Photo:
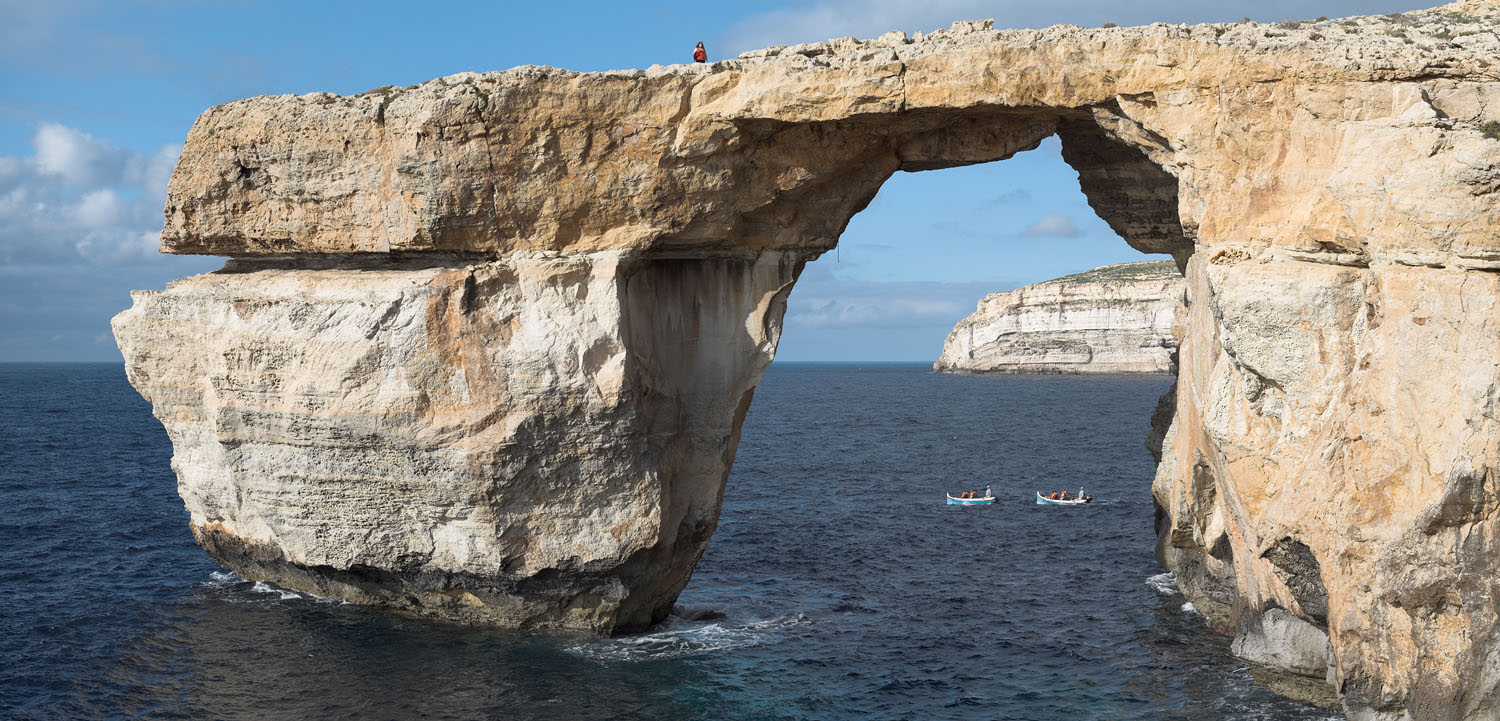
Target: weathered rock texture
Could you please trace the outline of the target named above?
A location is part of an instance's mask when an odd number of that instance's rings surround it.
[[[519,254],[493,260],[328,258],[300,264],[263,260],[233,261],[222,271],[175,282],[164,291],[137,291],[135,307],[116,321],[132,379],[150,399],[168,431],[194,534],[216,559],[243,574],[322,594],[478,622],[520,627],[633,628],[647,625],[674,601],[715,526],[723,484],[754,383],[771,359],[781,313],[799,262],[776,253],[686,261],[602,251],[558,258]]]
[[[345,96],[255,97],[206,111],[191,131],[170,185],[163,250],[260,259],[143,294],[114,323],[131,381],[152,404],[176,446],[174,463],[197,536],[215,558],[248,577],[460,619],[607,631],[638,626],[664,614],[709,538],[749,395],[775,347],[786,296],[802,262],[826,250],[890,174],[1003,159],[1056,133],[1095,210],[1133,246],[1183,262],[1188,290],[1178,385],[1158,415],[1160,556],[1199,608],[1247,638],[1278,608],[1329,634],[1328,680],[1353,718],[1486,719],[1500,718],[1500,499],[1496,492],[1500,453],[1500,142],[1485,131],[1500,119],[1500,0],[1473,0],[1411,15],[1271,26],[1253,24],[999,31],[971,22],[913,40],[898,34],[766,50],[714,64],[592,74],[531,67]]]
[[[1185,289],[1183,278],[1173,261],[1146,261],[1108,266],[988,296],[981,300],[976,311],[959,322],[948,336],[934,369],[940,372],[963,373],[1170,373],[1175,371],[1174,319]]]

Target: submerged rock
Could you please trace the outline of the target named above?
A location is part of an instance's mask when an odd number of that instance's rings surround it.
[[[163,250],[233,256],[226,269],[141,294],[113,323],[131,381],[150,402],[174,444],[173,464],[197,539],[217,560],[248,578],[460,621],[615,632],[665,617],[711,535],[744,413],[778,342],[786,298],[804,262],[827,250],[890,175],[1005,159],[1055,133],[1093,208],[1135,249],[1172,255],[1187,277],[1177,385],[1155,414],[1158,555],[1193,604],[1224,629],[1249,630],[1273,607],[1328,631],[1330,687],[1356,719],[1492,719],[1500,715],[1500,496],[1500,144],[1491,130],[1500,119],[1500,1],[1470,0],[1429,11],[1320,22],[1001,31],[973,22],[913,38],[837,39],[712,63],[595,74],[526,66],[343,97],[324,93],[247,99],[205,111],[190,132],[169,186]]]
[[[1173,332],[1174,320],[1183,295],[1184,281],[1174,262],[1167,260],[1113,265],[984,297],[974,313],[961,320],[947,338],[934,370],[959,373],[1174,373],[1177,340]]]

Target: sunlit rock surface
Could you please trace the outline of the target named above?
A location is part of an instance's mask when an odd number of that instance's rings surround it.
[[[145,293],[113,323],[131,377],[173,439],[180,489],[200,543],[219,561],[248,577],[420,613],[520,627],[631,629],[665,614],[708,540],[749,396],[776,347],[786,296],[803,262],[827,250],[890,174],[1001,160],[1056,133],[1094,209],[1136,249],[1172,254],[1187,270],[1179,384],[1155,418],[1159,555],[1194,603],[1249,650],[1295,642],[1296,650],[1256,655],[1309,678],[1307,626],[1328,634],[1327,684],[1354,719],[1492,719],[1500,717],[1500,529],[1495,473],[1500,460],[1500,212],[1500,39],[1497,0],[1474,0],[1420,13],[1304,23],[1001,31],[973,22],[925,35],[774,48],[718,63],[589,74],[534,67],[448,78],[349,97],[321,94],[253,98],[208,110],[191,130],[169,188],[163,250],[239,257],[227,270]]]
[[[1183,278],[1173,261],[1146,261],[1108,266],[988,296],[981,300],[976,311],[959,322],[948,336],[934,369],[940,372],[965,373],[1171,373],[1175,368],[1174,320],[1183,295]]]
[[[195,537],[221,562],[245,575],[315,592],[474,622],[520,627],[637,628],[652,622],[676,597],[716,525],[721,493],[751,390],[771,357],[785,300],[799,263],[772,252],[736,259],[680,261],[598,252],[560,257],[513,255],[488,261],[340,259],[301,263],[262,260],[231,262],[225,270],[175,282],[164,291],[137,291],[134,308],[116,320],[131,374],[166,425]]]

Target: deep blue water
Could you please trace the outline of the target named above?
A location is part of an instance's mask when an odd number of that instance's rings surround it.
[[[1152,557],[1151,461],[1142,443],[1151,409],[1170,381],[1156,377],[983,377],[935,375],[920,365],[775,365],[766,375],[747,420],[718,531],[680,603],[685,614],[714,609],[728,617],[706,623],[673,619],[652,633],[617,639],[525,635],[410,620],[247,582],[219,570],[192,542],[175,488],[166,436],[117,365],[0,365],[0,714],[2,718],[363,719],[939,719],[1280,721],[1331,717],[1257,688],[1220,638],[1167,587]],[[1052,508],[1034,505],[1032,491],[1082,486],[1097,497],[1092,507]],[[1003,499],[993,507],[944,506],[943,492],[988,485]]]

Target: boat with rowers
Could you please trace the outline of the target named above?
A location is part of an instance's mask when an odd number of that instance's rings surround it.
[[[1040,492],[1036,492],[1036,503],[1040,505],[1080,505],[1091,503],[1093,499],[1092,496],[1087,496],[1083,494],[1083,489],[1081,488],[1078,497],[1070,497],[1066,491],[1060,492],[1055,492],[1050,495],[1045,495]]]
[[[994,496],[956,497],[947,493],[947,503],[953,505],[986,505],[995,503],[998,498]]]
[[[978,491],[963,491],[957,497],[950,493],[946,494],[947,503],[951,505],[986,505],[995,503],[997,499],[992,495],[990,486],[987,485],[982,492]]]

